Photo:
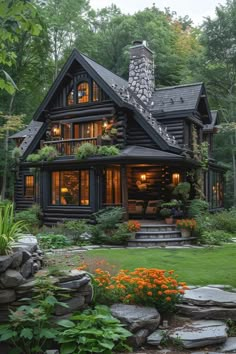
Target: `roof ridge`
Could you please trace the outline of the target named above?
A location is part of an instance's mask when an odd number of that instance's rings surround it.
[[[121,76],[115,73],[111,70],[107,68],[103,65],[99,63],[93,59],[89,56],[79,51],[78,49],[74,48],[78,53],[84,57],[88,58],[90,60],[96,64],[100,66],[104,69],[108,71],[114,75],[127,82],[128,85],[128,81]]]
[[[181,85],[169,86],[157,88],[156,87],[154,93],[158,91],[167,90],[179,88],[193,86],[203,85],[205,83],[201,82],[199,82],[195,83],[183,84]]]

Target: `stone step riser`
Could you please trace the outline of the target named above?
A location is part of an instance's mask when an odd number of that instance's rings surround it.
[[[135,239],[139,240],[140,239],[160,239],[173,238],[177,238],[181,237],[181,233],[177,232],[173,233],[166,233],[164,234],[160,232],[161,233],[157,233],[149,234],[145,233],[139,234],[141,233],[136,234]]]
[[[140,242],[139,240],[133,240],[128,242],[128,247],[155,247],[172,246],[178,246],[189,245],[191,244],[191,240],[184,240],[184,239],[180,241],[176,239],[168,240],[164,240],[164,238],[162,242],[162,240],[152,240],[144,241]]]
[[[140,230],[140,232],[155,232],[176,231],[176,226],[170,226],[172,227],[166,226],[162,226],[146,227],[142,226]]]

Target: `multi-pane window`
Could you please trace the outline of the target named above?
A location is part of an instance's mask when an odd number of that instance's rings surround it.
[[[80,103],[84,103],[89,102],[89,83],[87,82],[81,82],[77,87],[77,102]]]
[[[115,166],[105,169],[104,180],[103,204],[108,205],[117,205],[121,204],[121,193],[120,172],[120,168]]]
[[[93,83],[93,102],[101,101],[100,100],[101,92],[100,88],[94,80]]]
[[[29,198],[33,198],[34,196],[35,184],[35,180],[34,175],[27,175],[25,176],[24,177],[24,196]]]
[[[102,134],[102,121],[95,121],[97,122],[79,123],[75,123],[74,126],[74,139],[83,138],[95,138],[100,135]]]
[[[214,209],[223,207],[223,195],[224,195],[223,191],[224,183],[223,178],[223,174],[219,172],[215,171],[210,171],[210,201],[209,199],[210,204],[210,208]]]
[[[74,90],[72,89],[68,95],[67,98],[67,105],[73,105],[74,103]]]
[[[78,171],[58,171],[52,172],[51,181],[51,203],[54,205],[67,205],[86,206],[90,204],[90,199],[89,192],[90,188],[89,175],[89,170],[82,170]]]

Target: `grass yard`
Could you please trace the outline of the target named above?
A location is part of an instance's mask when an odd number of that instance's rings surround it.
[[[50,264],[61,269],[78,267],[81,263],[83,259],[86,261],[92,262],[94,267],[96,267],[96,261],[103,259],[107,260],[111,264],[116,266],[116,269],[132,269],[140,267],[153,268],[159,268],[169,270],[174,269],[179,276],[179,281],[185,281],[189,284],[194,285],[221,284],[226,284],[236,288],[236,244],[229,244],[220,247],[197,249],[121,249],[99,250],[95,250],[82,253],[81,257],[78,255],[70,255],[66,256],[64,251],[62,255],[50,256]]]

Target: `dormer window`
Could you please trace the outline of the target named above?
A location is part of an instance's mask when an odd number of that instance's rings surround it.
[[[93,102],[95,102],[100,101],[101,97],[101,92],[100,88],[94,80],[93,82]]]
[[[74,90],[72,89],[68,95],[67,98],[67,105],[73,105],[74,103]]]
[[[81,82],[77,87],[77,102],[80,103],[85,103],[89,102],[89,86],[88,82]]]

